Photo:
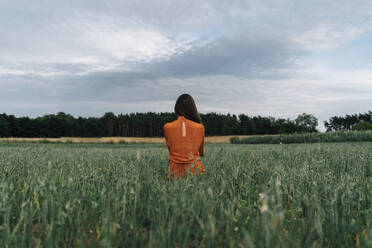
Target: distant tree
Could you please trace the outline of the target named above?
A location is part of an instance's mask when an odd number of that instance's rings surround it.
[[[249,117],[248,116],[244,114],[241,114],[238,116],[239,120],[239,125],[240,123],[239,132],[241,134],[251,134],[252,132],[252,124]]]
[[[332,131],[332,130],[336,131],[340,130],[345,129],[344,123],[344,119],[343,117],[333,116],[335,117],[331,117],[328,122],[326,121],[324,122],[325,128],[326,126],[327,131]]]
[[[8,116],[5,114],[0,114],[0,137],[10,137],[11,135],[11,131],[9,125]]]
[[[275,134],[286,134],[293,133],[297,132],[297,125],[294,121],[287,119],[282,119],[278,118],[274,123],[275,130]]]
[[[352,130],[356,130],[360,131],[365,130],[372,130],[372,123],[364,121],[362,121],[352,127]]]
[[[303,113],[299,115],[298,115],[296,119],[294,120],[297,126],[298,126],[298,130],[296,131],[303,132],[315,132],[317,131],[316,128],[318,126],[318,122],[317,118],[313,115],[311,114]]]
[[[103,136],[107,136],[110,137],[114,135],[114,131],[115,121],[116,117],[114,113],[110,112],[106,112],[102,118],[102,119],[104,123],[105,128],[103,134]]]
[[[358,115],[358,119],[359,121],[363,121],[367,122],[372,123],[372,111],[368,111],[367,113],[360,114]]]
[[[252,118],[253,125],[252,130],[252,134],[262,134],[260,135],[267,134],[274,134],[274,130],[273,125],[274,118],[270,117],[263,117],[259,115]]]

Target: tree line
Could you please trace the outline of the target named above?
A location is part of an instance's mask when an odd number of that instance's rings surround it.
[[[160,137],[164,135],[163,130],[163,125],[178,118],[174,113],[153,113],[155,112],[122,114],[116,115],[111,112],[106,113],[101,117],[80,117],[76,118],[69,114],[60,112],[56,114],[50,114],[35,118],[23,117],[15,117],[14,115],[0,114],[0,137],[43,137],[47,138],[62,137],[110,137],[114,136],[129,137]],[[213,113],[201,114],[202,121],[205,127],[206,136],[221,135],[239,135],[272,134],[312,132],[317,132],[316,128],[318,123],[317,119],[313,115],[304,113],[299,115],[293,120],[280,118],[256,116],[251,117],[244,114],[237,115]]]

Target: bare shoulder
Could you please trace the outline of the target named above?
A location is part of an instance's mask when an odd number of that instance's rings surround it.
[[[172,127],[173,126],[174,126],[175,121],[171,121],[173,122],[168,122],[164,124],[163,128],[166,129],[168,129]]]
[[[170,125],[170,122],[166,123],[165,123],[163,127],[164,129],[168,129]]]
[[[195,126],[196,130],[198,130],[199,133],[204,136],[205,134],[205,129],[203,124],[199,123],[198,122]]]
[[[200,123],[193,122],[195,128],[204,130],[204,125]]]
[[[200,124],[200,128],[201,128],[203,134],[205,135],[205,128],[203,124]]]

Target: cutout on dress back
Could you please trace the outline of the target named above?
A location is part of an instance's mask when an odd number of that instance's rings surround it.
[[[184,121],[183,120],[182,127],[182,136],[185,137],[186,137],[186,126]]]

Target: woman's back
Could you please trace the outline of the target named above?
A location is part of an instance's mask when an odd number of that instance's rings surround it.
[[[191,172],[194,173],[196,169],[199,169],[200,173],[203,173],[205,169],[201,162],[200,156],[204,156],[204,136],[205,130],[203,125],[187,119],[183,116],[179,116],[177,120],[164,125],[164,132],[169,151],[169,155],[170,161],[169,165],[170,169],[170,174],[173,174],[177,176],[185,176],[189,168],[190,168],[193,163],[195,165],[191,168]]]
[[[204,125],[189,120],[181,116],[177,120],[169,123],[165,124],[164,129],[165,135],[167,142],[168,146],[170,146],[172,151],[180,154],[189,155],[191,151],[195,155],[203,152],[200,148],[203,148],[202,144],[204,139]],[[199,154],[202,156],[204,154]]]

